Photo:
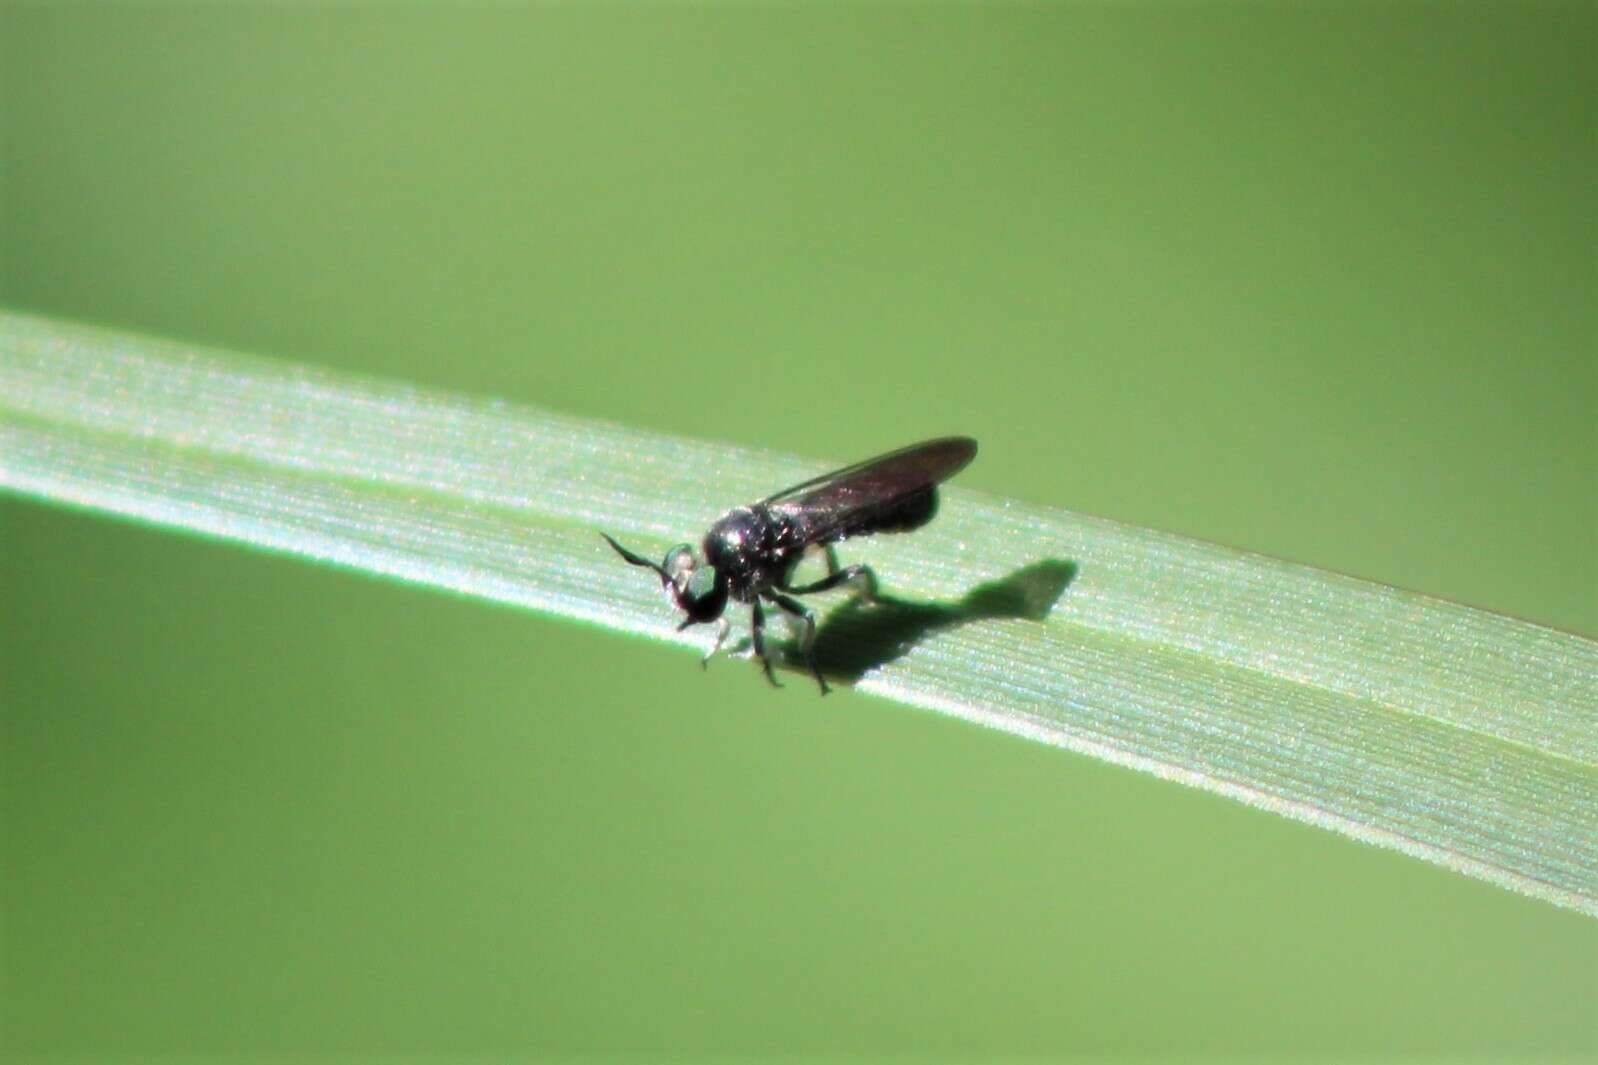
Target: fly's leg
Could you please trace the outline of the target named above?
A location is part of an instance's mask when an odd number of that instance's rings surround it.
[[[730,626],[728,619],[724,616],[717,620],[717,634],[712,647],[705,655],[702,660],[702,669],[708,669],[708,663],[720,649],[728,633]]]
[[[842,569],[835,546],[831,543],[811,544],[805,551],[813,556],[819,555],[824,563],[828,578],[837,575]]]
[[[797,601],[785,595],[775,592],[767,592],[768,596],[774,604],[789,614],[800,619],[804,625],[804,634],[802,640],[802,651],[809,667],[820,687],[822,696],[827,694],[830,689],[819,669],[814,656],[814,646],[816,631],[814,613]]]
[[[753,644],[756,655],[760,658],[767,679],[774,688],[783,686],[775,679],[773,664],[767,654],[764,636],[765,615],[759,600],[755,599],[752,603],[752,622]]]
[[[797,587],[784,587],[782,590],[791,594],[804,595],[823,592],[851,582],[859,582],[864,596],[868,602],[874,603],[878,601],[878,584],[874,572],[869,566],[858,564],[843,568],[822,579],[811,584]]]

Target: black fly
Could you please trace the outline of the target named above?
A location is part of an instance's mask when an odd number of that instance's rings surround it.
[[[728,511],[712,525],[702,541],[703,562],[687,543],[672,548],[659,566],[603,536],[627,562],[654,570],[676,606],[686,614],[678,630],[697,624],[718,622],[718,636],[705,662],[720,648],[729,627],[723,614],[730,598],[752,605],[753,646],[772,685],[777,684],[765,645],[763,599],[804,622],[803,653],[824,694],[829,690],[814,659],[815,620],[812,612],[792,596],[823,592],[849,582],[859,582],[868,598],[876,598],[877,584],[873,571],[863,564],[840,568],[831,545],[851,537],[913,530],[930,522],[938,507],[936,486],[964,468],[975,457],[977,442],[967,437],[947,437],[916,444],[802,483],[753,504]],[[788,581],[807,547],[824,546],[829,575],[811,584],[794,587]]]

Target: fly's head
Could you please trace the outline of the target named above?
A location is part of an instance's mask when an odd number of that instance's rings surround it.
[[[662,569],[663,582],[676,605],[687,615],[682,627],[716,620],[724,611],[728,598],[728,581],[715,567],[702,563],[688,544],[680,544],[666,554]]]
[[[686,615],[679,628],[714,621],[724,612],[729,596],[728,580],[715,567],[702,563],[688,544],[681,544],[668,551],[663,562],[658,565],[623,547],[608,535],[602,534],[622,558],[631,564],[652,569],[659,577],[663,587],[675,605]]]

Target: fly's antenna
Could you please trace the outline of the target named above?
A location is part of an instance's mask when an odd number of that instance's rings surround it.
[[[643,557],[625,548],[607,534],[601,532],[602,536],[619,555],[630,564],[649,568],[656,572],[663,584],[670,584],[670,579],[662,566]]]

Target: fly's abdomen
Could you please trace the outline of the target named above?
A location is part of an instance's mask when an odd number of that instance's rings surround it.
[[[864,531],[871,532],[901,532],[914,530],[928,524],[938,512],[939,500],[936,488],[930,486],[906,497],[885,511],[874,526]]]
[[[935,487],[929,486],[894,500],[861,510],[836,523],[824,540],[829,542],[879,533],[905,532],[920,528],[932,520],[938,510],[938,496]]]

